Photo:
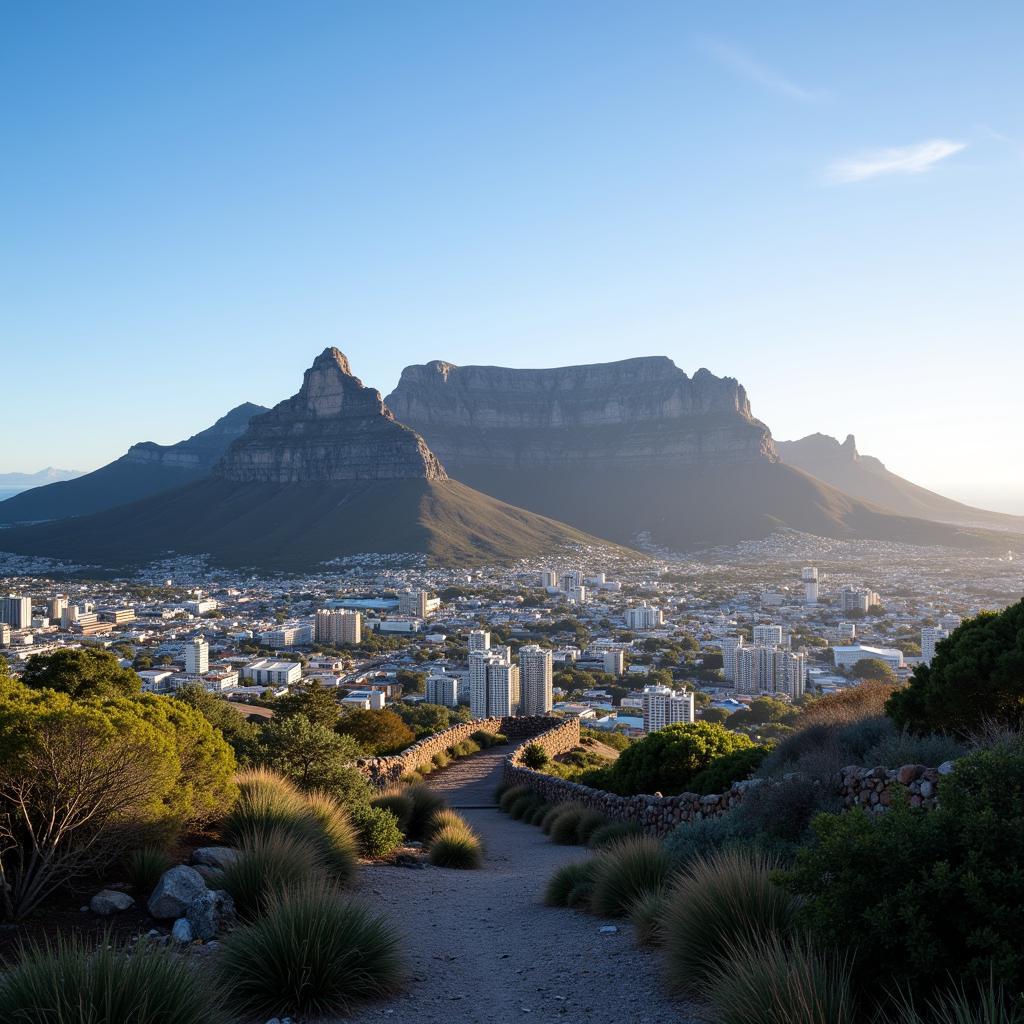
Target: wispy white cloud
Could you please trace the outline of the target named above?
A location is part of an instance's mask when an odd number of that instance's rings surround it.
[[[828,167],[828,178],[834,183],[853,183],[888,174],[919,174],[927,172],[939,162],[965,149],[967,144],[943,139],[933,139],[909,146],[892,148],[868,152],[855,157],[835,161]]]
[[[827,94],[823,92],[805,89],[781,73],[757,60],[742,50],[721,40],[708,37],[699,37],[698,42],[701,48],[720,63],[745,79],[767,90],[794,100],[805,102],[814,102],[825,98]]]

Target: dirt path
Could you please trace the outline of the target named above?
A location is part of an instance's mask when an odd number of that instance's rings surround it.
[[[400,1024],[503,1024],[508,1021],[584,1021],[588,1024],[697,1024],[704,1020],[697,1007],[667,1000],[661,992],[657,955],[637,950],[628,923],[616,922],[617,933],[600,934],[602,920],[572,911],[543,907],[540,896],[546,880],[559,865],[588,856],[582,848],[553,845],[539,829],[516,822],[495,810],[493,795],[506,749],[464,758],[431,779],[431,786],[462,811],[487,844],[486,864],[480,871],[460,871],[429,867],[422,870],[384,866],[364,867],[360,887],[369,903],[384,910],[405,933],[411,980],[405,993],[392,1001],[361,1007],[345,1021],[360,1024],[385,1020]]]

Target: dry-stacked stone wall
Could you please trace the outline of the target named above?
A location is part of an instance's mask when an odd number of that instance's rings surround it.
[[[455,725],[443,731],[424,738],[397,754],[384,757],[361,759],[356,762],[357,767],[375,787],[383,788],[398,782],[404,776],[430,763],[434,756],[471,737],[474,733],[482,730],[494,734],[504,734],[510,741],[518,743],[551,730],[552,724],[561,721],[547,716],[519,716],[482,719]],[[573,719],[576,737],[575,746],[579,739],[579,724]]]
[[[752,788],[770,783],[757,779],[737,782],[725,793],[708,795],[686,793],[670,796],[640,794],[626,797],[575,783],[528,768],[521,761],[528,743],[523,743],[506,758],[503,776],[505,784],[530,787],[550,803],[574,802],[598,811],[611,821],[639,824],[646,833],[662,838],[681,823],[721,816],[739,803]],[[951,761],[936,768],[907,764],[897,769],[848,767],[833,781],[846,807],[860,806],[875,812],[884,811],[892,802],[897,791],[906,792],[911,806],[929,808],[936,806],[939,779],[954,769]],[[540,744],[551,757],[569,751],[579,743],[579,721],[572,718],[531,739],[531,743]]]

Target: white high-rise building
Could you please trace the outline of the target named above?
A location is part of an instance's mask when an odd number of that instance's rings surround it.
[[[185,672],[189,675],[203,675],[209,671],[209,646],[204,637],[199,637],[194,640],[185,644],[184,651]]]
[[[582,586],[565,589],[566,598],[571,602],[578,605],[582,605],[586,603],[587,599],[587,591],[586,586]]]
[[[723,663],[723,674],[726,681],[733,681],[736,677],[736,651],[744,646],[744,638],[739,636],[722,637],[721,644]]]
[[[456,707],[458,703],[459,689],[459,680],[455,677],[443,674],[431,674],[426,681],[426,702],[447,707]]]
[[[735,688],[738,693],[753,695],[764,694],[785,694],[794,699],[802,696],[805,690],[806,670],[806,659],[804,655],[765,646],[737,648]]]
[[[519,648],[519,659],[521,698],[521,713],[525,715],[544,715],[551,711],[553,705],[552,686],[552,651],[536,645],[525,645]]]
[[[773,674],[771,692],[776,693],[783,693],[794,699],[801,697],[805,693],[806,673],[806,659],[804,655],[791,653],[787,651],[775,651],[773,658]]]
[[[400,615],[407,615],[422,619],[428,615],[430,601],[428,592],[421,590],[412,590],[399,594],[399,600],[398,611]]]
[[[68,597],[60,595],[56,595],[49,600],[48,616],[52,622],[56,623],[62,616],[64,611],[68,605]]]
[[[650,733],[677,723],[693,723],[695,719],[694,710],[694,693],[686,691],[674,691],[666,686],[653,685],[644,687],[642,694],[643,727],[645,732]]]
[[[604,651],[602,655],[603,671],[608,674],[619,676],[623,675],[625,669],[624,664],[624,652],[620,649]]]
[[[562,574],[560,582],[563,590],[568,591],[582,587],[584,582],[584,577],[582,572],[578,570],[569,570]]]
[[[0,600],[0,622],[6,623],[14,629],[27,629],[31,627],[32,613],[32,603],[30,598],[18,595],[10,594]]]
[[[553,570],[545,570],[541,572],[541,586],[547,589],[558,588],[559,578],[557,572]]]
[[[360,612],[337,609],[321,609],[316,612],[314,635],[315,642],[336,646],[361,643],[362,623],[362,616]]]
[[[929,666],[934,656],[937,643],[949,637],[949,631],[941,626],[927,626],[922,628],[920,644],[922,661]]]
[[[489,651],[491,644],[491,639],[490,632],[485,630],[478,629],[470,631],[468,638],[468,649],[470,654]]]
[[[805,603],[808,605],[814,605],[818,603],[819,591],[818,571],[816,567],[804,567],[802,570],[802,579],[804,586]]]
[[[471,652],[469,658],[470,709],[473,718],[479,719],[488,717],[513,715],[517,713],[520,701],[520,680],[519,668],[511,663],[508,648],[498,648],[485,652]]]
[[[783,627],[779,625],[755,625],[753,628],[753,642],[754,646],[772,647],[773,646],[781,646],[783,641]]]
[[[628,629],[638,630],[656,628],[664,623],[664,615],[661,609],[650,605],[645,601],[640,605],[635,607],[627,608],[625,614],[625,624]]]

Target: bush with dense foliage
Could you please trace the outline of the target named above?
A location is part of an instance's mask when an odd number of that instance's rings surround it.
[[[373,756],[389,755],[401,751],[414,742],[415,735],[396,713],[387,709],[367,710],[357,708],[346,711],[339,719],[335,729],[340,734],[351,736],[365,752]]]
[[[376,808],[365,805],[357,805],[351,812],[353,822],[359,833],[360,850],[364,856],[371,858],[382,858],[394,851],[403,842],[403,835],[395,815],[383,808]]]
[[[304,789],[326,789],[351,799],[351,793],[366,790],[365,779],[352,763],[365,752],[351,735],[340,735],[327,725],[309,718],[304,713],[298,712],[287,716],[276,717],[263,727],[255,758],[264,766],[288,778]]]
[[[930,665],[917,665],[907,687],[892,694],[886,710],[898,724],[917,732],[946,732],[965,735],[984,726],[989,721],[1017,730],[1024,728],[1024,604],[1023,600],[997,613],[985,612],[963,623],[945,640],[939,643]]]
[[[592,889],[595,873],[594,859],[567,864],[556,870],[546,884],[543,897],[545,905],[559,907],[585,907]]]
[[[864,978],[889,978],[921,993],[942,985],[949,977],[987,979],[991,973],[1015,992],[1024,987],[1024,947],[1020,944],[1020,908],[1024,904],[1024,743],[1019,737],[987,750],[980,750],[958,761],[954,773],[942,779],[940,808],[928,812],[899,804],[883,815],[870,815],[860,810],[815,819],[816,842],[803,850],[786,886],[806,900],[805,922],[826,938],[841,934],[857,951],[857,973]]]
[[[197,682],[183,687],[174,693],[174,699],[182,702],[202,714],[212,726],[220,732],[231,747],[240,766],[248,766],[256,760],[261,729],[243,714],[239,706],[222,697],[210,692]]]
[[[627,914],[633,902],[649,893],[661,891],[668,879],[672,869],[672,863],[661,842],[649,836],[631,836],[620,840],[595,856],[593,888],[590,901],[591,910],[600,915],[615,917]]]
[[[169,948],[150,946],[144,940],[132,948],[130,955],[107,940],[98,943],[75,937],[24,949],[14,967],[0,975],[0,1019],[11,1024],[163,1024],[223,1024],[227,1019],[220,998],[188,961]]]
[[[141,678],[133,670],[121,667],[119,660],[113,653],[97,648],[65,648],[48,653],[32,655],[27,661],[21,680],[24,685],[35,690],[48,689],[63,693],[75,698],[107,696],[131,697],[141,693]]]
[[[478,869],[483,863],[483,848],[479,837],[464,819],[452,812],[448,812],[433,833],[429,843],[428,858],[431,865],[459,869]]]
[[[392,786],[383,790],[369,802],[372,807],[386,810],[393,814],[403,835],[407,834],[409,824],[413,811],[413,802],[405,786]]]
[[[770,751],[770,746],[759,745],[742,748],[717,758],[707,767],[692,777],[688,785],[689,791],[704,795],[722,793],[728,790],[734,782],[748,779],[754,774]]]
[[[548,753],[540,743],[531,743],[526,746],[522,753],[521,757],[523,765],[530,769],[539,770],[543,769],[548,763],[550,759]]]
[[[610,791],[625,795],[660,792],[664,794],[673,794],[686,791],[695,776],[709,767],[719,758],[753,746],[751,738],[730,731],[721,725],[705,722],[676,724],[652,733],[624,750],[610,768],[601,773],[601,781]]]
[[[386,995],[396,989],[404,976],[399,938],[394,928],[379,915],[329,889],[308,886],[275,895],[262,918],[236,929],[224,939],[222,953],[215,965],[217,980],[234,1006],[245,1014],[264,1017],[281,1015],[334,1015],[348,1011],[354,1001]]]

